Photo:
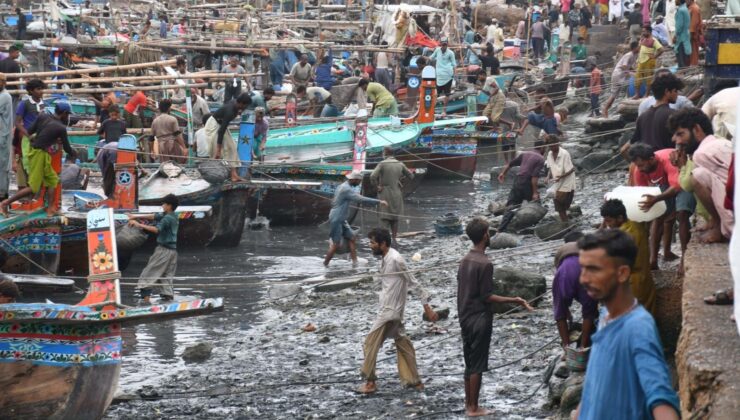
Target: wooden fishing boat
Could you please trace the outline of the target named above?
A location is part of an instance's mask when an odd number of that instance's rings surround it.
[[[122,305],[120,297],[119,272],[116,255],[115,227],[112,209],[96,209],[87,213],[88,247],[86,253],[89,263],[89,286],[87,296],[75,306],[43,303],[14,303],[0,305],[0,385],[3,389],[0,399],[4,417],[18,419],[52,418],[57,419],[98,419],[103,416],[112,399],[118,384],[122,359],[122,345],[121,330],[123,326],[187,316],[201,315],[223,309],[223,298],[178,298],[170,303],[133,307]]]

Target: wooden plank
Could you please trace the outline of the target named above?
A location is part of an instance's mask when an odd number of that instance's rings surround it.
[[[77,93],[83,93],[87,94],[92,93],[108,93],[112,91],[124,92],[139,91],[150,91],[169,90],[180,89],[185,87],[196,88],[208,87],[209,83],[194,83],[196,84],[178,85],[136,86],[124,87],[100,88],[83,88],[61,89],[45,89],[43,94],[62,93],[66,94]],[[16,94],[23,94],[27,91],[17,89],[15,90],[7,90],[11,95]]]
[[[176,58],[154,62],[143,63],[115,66],[111,66],[88,69],[81,69],[57,71],[45,72],[19,73],[12,73],[6,74],[6,79],[12,79],[23,78],[27,79],[34,78],[53,77],[70,75],[74,75],[94,73],[105,73],[129,70],[133,70],[154,67],[172,66],[176,64]]]

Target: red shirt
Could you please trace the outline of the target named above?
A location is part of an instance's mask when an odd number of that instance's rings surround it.
[[[636,186],[658,186],[663,188],[674,187],[680,189],[679,179],[679,170],[671,164],[669,156],[674,149],[663,149],[655,152],[655,159],[657,163],[656,168],[652,173],[644,173],[635,168],[633,179]]]
[[[601,94],[602,89],[601,82],[602,73],[600,69],[595,66],[591,73],[590,86],[590,94],[594,94],[598,95]]]
[[[137,91],[131,99],[125,104],[124,108],[128,113],[134,115],[138,115],[139,107],[146,107],[147,103],[147,99],[145,95],[142,91]]]

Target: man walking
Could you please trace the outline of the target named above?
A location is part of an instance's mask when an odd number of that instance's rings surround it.
[[[11,162],[11,152],[13,136],[13,127],[14,113],[11,95],[5,90],[6,79],[5,74],[0,73],[0,199],[4,199],[8,198],[10,180]]]
[[[576,419],[602,419],[615,417],[616,413],[632,418],[678,419],[680,410],[678,398],[671,385],[671,379],[664,357],[656,325],[651,315],[637,301],[632,293],[629,281],[637,250],[629,235],[619,230],[609,229],[583,238],[579,241],[581,273],[580,281],[590,296],[606,306],[602,311],[598,330],[592,337],[592,346],[588,363],[581,402],[576,412]]]
[[[129,215],[129,225],[157,235],[157,246],[140,276],[137,286],[144,304],[150,304],[152,292],[156,288],[160,289],[161,300],[174,300],[173,279],[175,275],[177,264],[177,240],[179,221],[175,211],[179,204],[178,198],[172,194],[168,194],[163,199],[162,207],[164,211],[163,215],[153,215],[137,216]],[[136,218],[141,219],[145,218],[156,221],[156,226],[145,225],[137,221]]]
[[[414,349],[410,340],[404,333],[403,318],[407,294],[409,290],[419,293],[426,316],[430,321],[434,322],[439,318],[429,305],[430,299],[429,293],[419,285],[413,274],[408,271],[404,258],[397,250],[391,247],[391,236],[388,230],[380,228],[375,228],[369,232],[370,245],[373,255],[381,258],[380,273],[382,288],[380,295],[380,310],[375,322],[364,342],[363,349],[365,358],[361,371],[362,376],[367,382],[357,390],[364,394],[374,393],[377,389],[377,378],[375,370],[378,352],[386,339],[394,338],[397,355],[397,362],[401,385],[405,387],[413,387],[420,391],[424,388],[418,373]]]
[[[383,227],[387,227],[392,233],[392,239],[395,247],[398,230],[398,223],[399,217],[403,212],[403,199],[402,182],[403,178],[410,179],[414,176],[405,165],[394,157],[394,150],[390,147],[385,147],[383,152],[384,160],[378,164],[371,174],[371,181],[377,186],[379,199],[386,201],[389,206],[381,206],[379,216]]]
[[[362,183],[363,175],[359,172],[352,172],[346,175],[347,181],[343,183],[336,189],[332,203],[332,207],[329,214],[330,234],[331,243],[323,264],[328,267],[330,262],[337,250],[343,238],[348,241],[350,253],[353,264],[357,264],[356,245],[354,235],[348,222],[350,206],[351,203],[378,204],[386,206],[388,205],[387,201],[364,197],[353,189]]]
[[[473,247],[460,263],[457,275],[457,306],[462,335],[465,370],[464,376],[465,388],[465,415],[470,416],[484,416],[490,413],[478,405],[479,395],[482,382],[482,373],[488,371],[488,364],[493,318],[490,308],[490,303],[510,303],[519,305],[528,310],[533,310],[526,301],[519,297],[506,297],[493,294],[493,264],[485,254],[490,242],[489,223],[483,218],[475,218],[466,225],[466,234],[473,243]]]

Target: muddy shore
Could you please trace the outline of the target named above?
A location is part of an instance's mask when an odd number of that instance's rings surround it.
[[[220,286],[237,282],[228,275],[240,271],[223,262],[218,250],[181,257],[179,273],[187,273],[188,267],[212,264],[210,273],[223,273],[224,279],[211,281],[215,287],[195,286],[187,289],[206,294],[226,296],[227,311],[213,316],[134,328],[123,335],[126,347],[119,391],[134,400],[116,402],[106,414],[109,419],[162,418],[415,418],[419,417],[458,418],[464,397],[462,348],[456,311],[456,264],[470,247],[464,236],[435,237],[431,229],[431,221],[421,216],[456,211],[465,218],[487,214],[488,202],[504,197],[509,188],[492,186],[484,171],[475,181],[436,181],[420,188],[407,205],[408,214],[420,218],[411,220],[405,230],[426,230],[424,234],[400,240],[400,251],[406,255],[411,269],[420,269],[416,276],[432,295],[434,306],[451,308],[450,318],[435,325],[421,321],[421,305],[417,296],[410,295],[406,311],[406,330],[416,348],[419,371],[427,388],[422,392],[402,389],[397,378],[392,340],[386,342],[379,355],[379,392],[367,398],[352,391],[361,383],[362,343],[375,318],[379,286],[369,281],[338,292],[319,293],[305,285],[303,293],[283,299],[271,299],[268,285],[303,278],[354,277],[375,272],[377,263],[369,252],[366,238],[360,242],[360,257],[369,261],[353,271],[347,261],[339,261],[324,273],[319,264],[325,242],[320,228],[296,237],[288,228],[272,228],[270,232],[246,232],[244,250],[246,259],[268,249],[276,258],[252,274],[262,273],[267,280],[244,279],[244,287]],[[481,403],[494,410],[497,418],[544,418],[554,413],[547,401],[547,386],[541,386],[547,366],[559,354],[552,314],[551,296],[547,293],[534,312],[496,316],[489,366],[498,367],[485,375]],[[528,234],[521,249],[488,252],[497,267],[504,265],[546,276],[548,286],[553,276],[552,255],[561,241],[545,244]],[[613,173],[585,176],[574,200],[585,213],[578,221],[583,230],[599,222],[597,198],[623,181]],[[200,364],[185,364],[179,356],[186,346],[206,340],[215,346],[211,358]],[[280,236],[288,247],[291,241],[312,238],[316,241],[294,249],[293,255],[278,256],[277,245],[269,240]],[[361,218],[364,232],[374,225],[375,216],[368,212]],[[144,256],[140,257],[125,274],[135,276]],[[303,332],[301,328],[310,322],[317,327],[315,332]],[[416,251],[423,257],[418,263],[409,260]],[[294,274],[275,277],[282,267]],[[179,281],[181,287],[204,280]]]

